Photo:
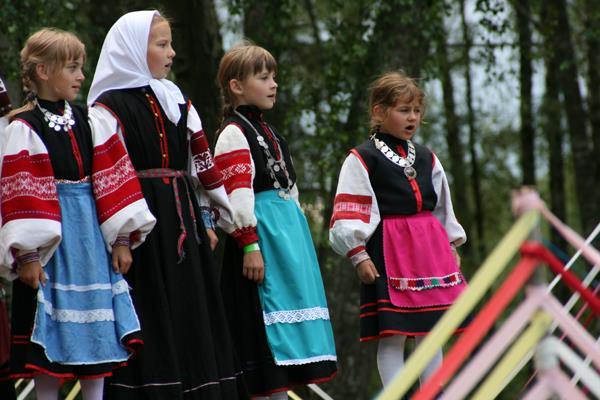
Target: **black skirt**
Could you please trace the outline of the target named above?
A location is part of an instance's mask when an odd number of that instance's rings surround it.
[[[131,295],[140,320],[145,347],[138,357],[105,381],[105,399],[241,399],[248,398],[239,364],[235,355],[218,285],[218,274],[195,196],[188,197],[184,178],[178,178],[178,189],[181,201],[182,218],[187,232],[183,245],[183,254],[178,254],[178,242],[181,232],[173,189],[172,178],[142,178],[142,190],[151,211],[157,220],[157,224],[141,246],[133,251],[133,265],[125,277],[132,289]],[[190,200],[196,217],[196,227],[190,211]]]
[[[259,297],[258,288],[256,283],[245,278],[242,273],[243,265],[243,253],[233,238],[227,236],[224,252],[224,257],[221,284],[224,302],[236,349],[241,362],[248,391],[252,396],[263,396],[278,392],[285,391],[295,386],[328,381],[334,377],[337,371],[336,361],[324,361],[300,365],[286,366],[276,365],[268,344]]]

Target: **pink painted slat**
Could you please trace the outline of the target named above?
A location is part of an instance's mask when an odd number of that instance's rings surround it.
[[[489,339],[485,345],[471,360],[461,371],[443,393],[442,399],[457,399],[464,398],[480,380],[482,376],[488,372],[491,367],[513,341],[530,321],[531,317],[546,296],[545,287],[533,287],[527,289],[527,297],[509,317],[503,324],[499,330]]]
[[[552,296],[548,296],[542,304],[545,309],[551,314],[564,332],[567,333],[570,340],[586,354],[599,369],[600,367],[600,350],[591,335],[584,329],[579,324],[572,316],[563,309],[561,304]]]

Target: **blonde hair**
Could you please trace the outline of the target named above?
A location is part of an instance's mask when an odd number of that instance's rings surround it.
[[[81,57],[85,60],[86,54],[84,45],[73,33],[54,28],[44,28],[32,34],[29,38],[20,53],[22,83],[25,89],[33,94],[37,93],[38,87],[36,68],[38,64],[45,64],[51,74],[63,68],[70,60],[75,60]],[[34,103],[31,96],[27,96],[25,105],[14,110],[9,115],[10,118],[19,113],[33,109]]]
[[[249,76],[259,73],[265,68],[270,72],[277,72],[277,64],[275,58],[267,50],[249,41],[245,40],[227,51],[221,60],[217,75],[217,80],[221,93],[223,108],[223,116],[226,117],[233,112],[235,96],[231,91],[229,83],[232,79],[243,81]]]
[[[393,107],[399,102],[406,103],[413,103],[415,100],[423,109],[421,115],[421,119],[424,114],[426,105],[424,92],[417,84],[414,79],[409,77],[402,71],[396,72],[387,72],[378,77],[369,87],[369,104],[370,126],[372,132],[376,130],[380,122],[375,120],[373,116],[373,110],[375,106],[382,106],[386,112]]]
[[[165,22],[170,25],[171,25],[171,19],[167,16],[163,15],[163,13],[159,11],[159,14],[154,14],[154,15],[151,22],[151,26],[161,22]]]

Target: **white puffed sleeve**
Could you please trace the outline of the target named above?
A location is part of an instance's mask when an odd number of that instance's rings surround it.
[[[367,169],[359,155],[352,151],[346,159],[341,168],[330,226],[329,238],[333,249],[339,254],[349,257],[355,266],[369,257],[366,251],[366,244],[381,221],[377,201],[371,185]]]
[[[450,191],[446,175],[440,161],[434,153],[434,164],[432,172],[432,181],[435,192],[437,196],[437,203],[432,213],[440,222],[445,229],[450,242],[458,246],[463,245],[466,241],[466,234],[463,228],[456,219],[453,208]]]
[[[256,229],[257,220],[254,211],[255,198],[252,184],[255,174],[255,167],[251,155],[249,144],[242,131],[236,124],[229,124],[220,132],[215,149],[215,159],[217,166],[222,170],[224,186],[231,205],[233,222],[219,221],[219,226],[234,237],[240,247],[259,241]]]

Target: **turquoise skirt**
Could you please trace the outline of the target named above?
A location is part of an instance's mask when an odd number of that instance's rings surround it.
[[[255,202],[255,213],[258,221],[257,226],[259,241],[265,265],[265,277],[263,283],[258,286],[268,343],[277,365],[298,365],[322,361],[336,361],[336,355],[334,339],[321,275],[309,228],[305,217],[294,200],[281,199],[274,190],[256,193]]]
[[[62,364],[73,365],[95,364],[126,361],[130,354],[121,341],[127,335],[140,330],[140,325],[129,294],[129,288],[122,275],[114,272],[98,222],[94,199],[90,183],[57,184],[62,222],[62,242],[44,269],[47,279],[47,284],[37,291],[37,306],[31,341],[42,346],[49,361]]]

